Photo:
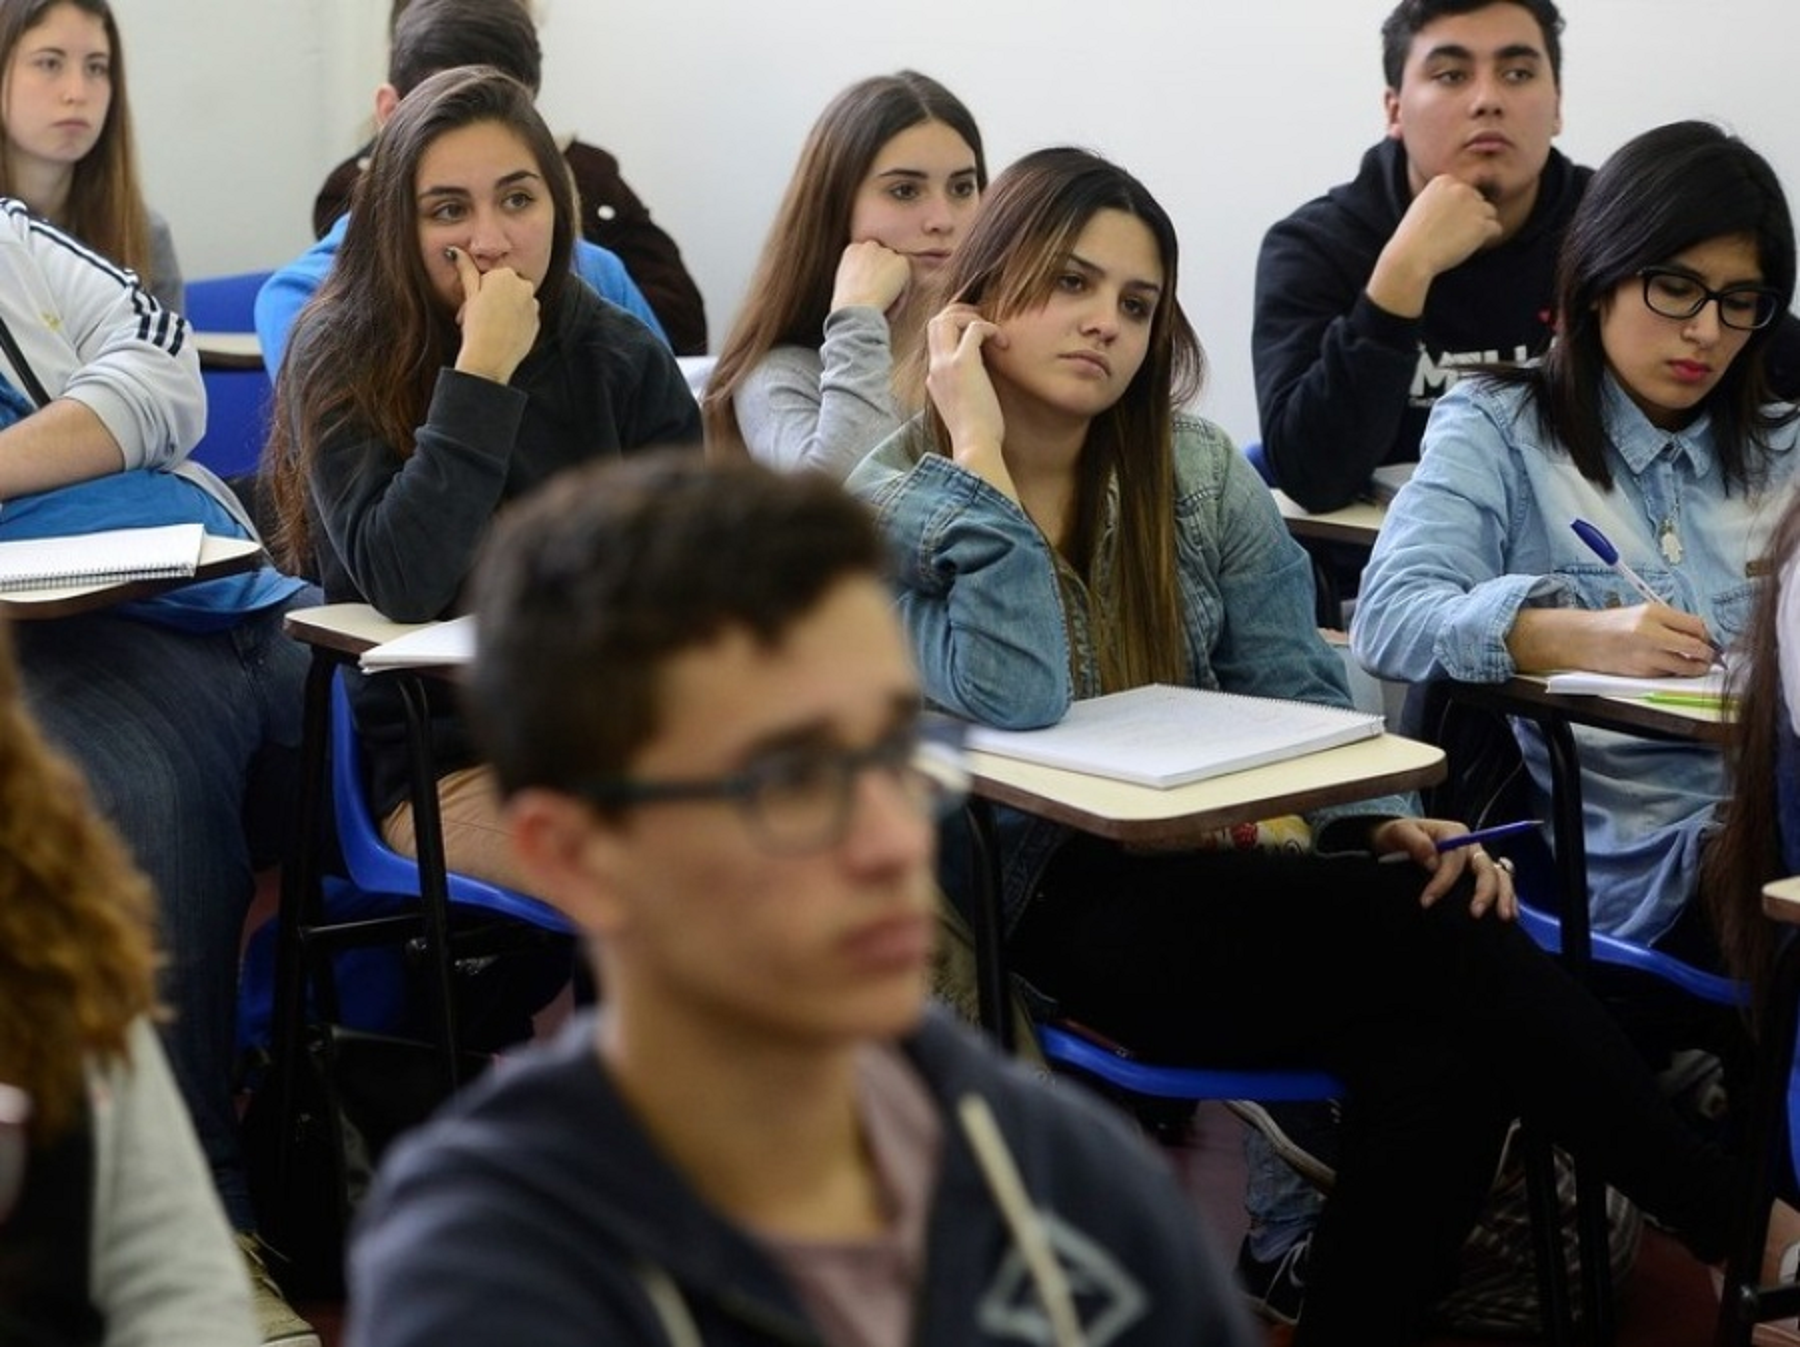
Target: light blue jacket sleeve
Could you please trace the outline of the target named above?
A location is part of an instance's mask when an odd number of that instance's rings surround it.
[[[1466,380],[1439,400],[1428,422],[1420,465],[1391,505],[1363,578],[1351,632],[1353,654],[1373,674],[1400,682],[1442,677],[1477,683],[1503,682],[1516,671],[1506,640],[1521,607],[1561,605],[1566,590],[1560,581],[1541,572],[1513,573],[1513,540],[1528,528],[1526,516],[1538,508],[1506,419],[1520,415],[1515,398],[1477,398]]]
[[[348,222],[348,215],[342,215],[310,249],[292,262],[274,272],[258,291],[254,307],[254,322],[265,367],[271,378],[277,377],[294,320],[330,272]]]
[[[665,346],[669,345],[667,335],[643,294],[630,276],[622,260],[614,253],[585,239],[577,239],[575,245],[574,270],[603,298],[632,314],[645,324]]]
[[[922,451],[923,429],[915,421],[886,439],[851,474],[845,485],[874,507],[891,552],[900,613],[921,671],[926,696],[933,704],[986,725],[1017,729],[1042,727],[1060,721],[1073,697],[1070,655],[1060,592],[1048,543],[1022,509],[986,481],[939,454]]]

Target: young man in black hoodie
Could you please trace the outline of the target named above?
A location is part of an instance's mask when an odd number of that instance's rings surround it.
[[[1383,24],[1387,137],[1365,154],[1356,179],[1299,208],[1266,234],[1257,268],[1253,354],[1264,454],[1278,485],[1309,511],[1331,510],[1351,503],[1381,464],[1415,461],[1430,408],[1466,364],[1535,357],[1549,344],[1553,271],[1561,236],[1592,171],[1572,164],[1550,144],[1560,129],[1561,15],[1552,0],[1403,0]]]
[[[1561,15],[1552,0],[1402,0],[1382,25],[1387,136],[1365,154],[1356,178],[1301,207],[1266,233],[1257,269],[1253,350],[1264,458],[1278,485],[1309,511],[1335,510],[1355,500],[1380,464],[1416,461],[1429,409],[1467,364],[1534,358],[1549,344],[1556,253],[1591,170],[1571,164],[1550,142],[1560,130]],[[1254,1134],[1248,1142],[1250,1230],[1239,1253],[1238,1269],[1257,1307],[1270,1319],[1293,1323],[1303,1300],[1307,1235],[1318,1214],[1319,1197]],[[1323,1104],[1276,1109],[1277,1123],[1304,1151],[1330,1153],[1331,1116]],[[1319,558],[1345,593],[1354,593],[1366,550],[1333,548]]]
[[[961,764],[923,732],[919,684],[882,575],[883,546],[864,511],[825,479],[652,455],[560,477],[503,523],[477,571],[480,651],[464,691],[508,804],[512,840],[535,883],[589,933],[606,1007],[481,1081],[391,1155],[364,1212],[352,1258],[350,1343],[398,1347],[499,1343],[849,1344],[1250,1344],[1237,1293],[1166,1169],[1114,1118],[1067,1092],[1051,1093],[924,1006],[935,915],[932,813],[956,798]]]

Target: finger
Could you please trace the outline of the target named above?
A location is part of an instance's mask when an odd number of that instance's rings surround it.
[[[962,332],[958,345],[958,353],[978,353],[984,342],[998,335],[998,327],[984,319],[976,318],[968,323]]]
[[[445,251],[448,258],[456,268],[463,290],[465,299],[471,298],[479,291],[481,284],[481,273],[464,251],[455,247],[448,247]]]
[[[1480,848],[1471,848],[1476,854],[1470,857],[1470,866],[1475,882],[1470,902],[1470,913],[1477,917],[1484,915],[1502,899],[1507,877],[1506,873],[1493,857]]]
[[[1515,867],[1510,859],[1503,857],[1498,859],[1500,897],[1496,904],[1496,914],[1501,920],[1510,921],[1516,920],[1519,906],[1517,894]]]
[[[1456,884],[1470,860],[1469,851],[1475,848],[1459,849],[1437,854],[1434,847],[1431,858],[1434,874],[1421,894],[1421,906],[1430,907]]]

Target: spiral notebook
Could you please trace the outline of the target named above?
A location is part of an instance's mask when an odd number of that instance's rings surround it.
[[[120,583],[143,579],[191,577],[199,565],[205,530],[198,522],[162,526],[109,530],[92,533],[0,542],[0,592],[70,586]]]
[[[972,726],[967,741],[970,749],[1154,787],[1173,787],[1301,756],[1380,735],[1385,727],[1379,715],[1307,703],[1163,685],[1150,685],[1074,703],[1059,724],[1032,731],[1007,731]]]

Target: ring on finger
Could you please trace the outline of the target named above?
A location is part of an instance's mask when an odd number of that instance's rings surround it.
[[[1515,864],[1509,857],[1501,857],[1496,859],[1495,863],[1499,869],[1511,876],[1515,873]]]

